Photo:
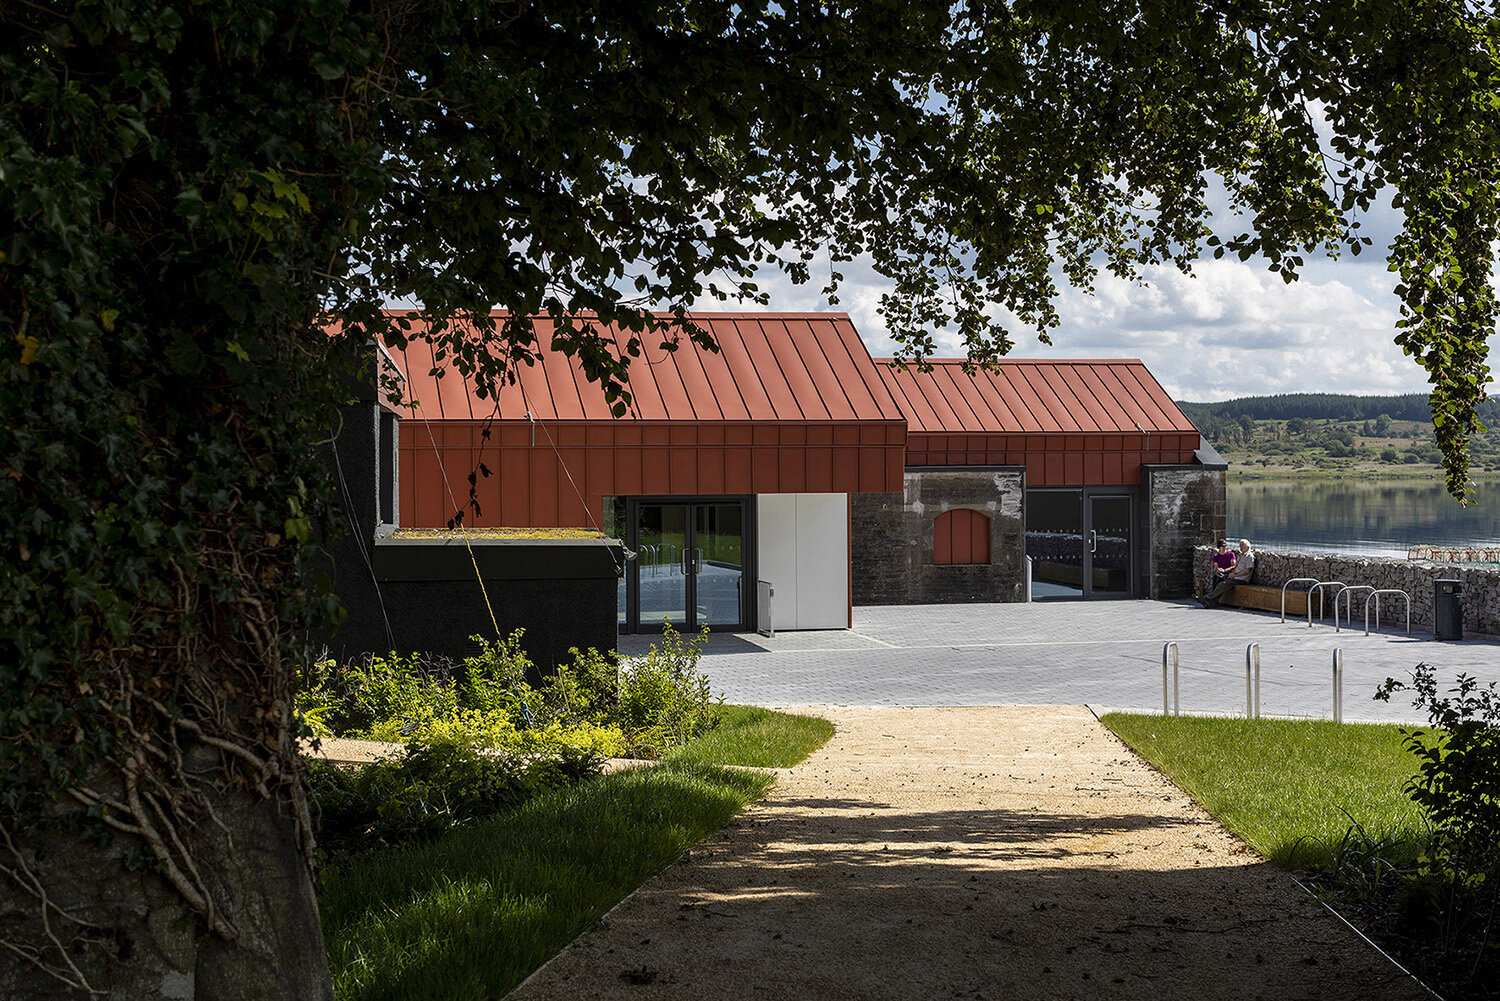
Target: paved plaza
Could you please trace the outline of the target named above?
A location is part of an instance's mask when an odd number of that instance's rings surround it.
[[[731,702],[770,705],[924,706],[1023,705],[1088,705],[1101,712],[1111,708],[1161,712],[1163,645],[1177,643],[1181,712],[1199,714],[1244,714],[1246,707],[1246,649],[1258,643],[1261,668],[1260,711],[1267,716],[1332,717],[1332,653],[1342,650],[1344,670],[1344,719],[1353,721],[1424,722],[1407,697],[1398,693],[1388,704],[1372,699],[1373,692],[1388,677],[1406,678],[1417,662],[1433,663],[1445,683],[1462,671],[1487,681],[1500,681],[1500,640],[1469,636],[1462,641],[1435,641],[1429,628],[1406,635],[1403,615],[1365,636],[1362,621],[1337,633],[1333,624],[1236,609],[1202,609],[1195,601],[1121,601],[856,607],[851,630],[710,635],[701,663],[715,691]],[[638,654],[650,647],[652,636],[621,636],[621,654]]]

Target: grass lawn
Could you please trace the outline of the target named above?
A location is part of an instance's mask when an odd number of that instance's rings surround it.
[[[720,726],[659,765],[615,773],[531,801],[517,810],[455,830],[427,844],[340,856],[320,876],[320,909],[336,990],[341,1001],[372,1001],[376,999],[499,998],[636,887],[763,794],[775,781],[767,774],[719,767],[730,764],[789,766],[804,757],[833,734],[828,722],[745,707],[726,707]]]
[[[789,768],[828,741],[834,733],[834,726],[822,718],[785,714],[756,707],[727,705],[721,708],[719,722],[708,734],[668,753],[667,759],[677,763],[728,764],[758,767]]]
[[[1279,864],[1297,868],[1322,868],[1332,863],[1348,830],[1357,824],[1371,840],[1388,841],[1397,855],[1417,851],[1425,826],[1420,812],[1402,790],[1416,772],[1416,758],[1401,746],[1400,728],[1394,725],[1336,724],[1330,721],[1296,721],[1111,714],[1102,717],[1107,726],[1250,845]]]

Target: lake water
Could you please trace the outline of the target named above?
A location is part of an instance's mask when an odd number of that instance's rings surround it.
[[[1405,557],[1410,546],[1421,544],[1463,547],[1500,546],[1500,482],[1479,483],[1473,502],[1464,508],[1448,495],[1440,481],[1320,480],[1231,482],[1228,486],[1228,534],[1231,540],[1247,537],[1257,549]]]

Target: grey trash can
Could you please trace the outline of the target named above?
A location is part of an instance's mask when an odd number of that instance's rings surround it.
[[[1463,586],[1461,581],[1448,579],[1436,579],[1435,584],[1434,611],[1435,640],[1463,640],[1463,611],[1462,598]]]

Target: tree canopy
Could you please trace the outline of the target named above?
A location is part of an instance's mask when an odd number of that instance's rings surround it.
[[[310,629],[337,616],[310,570],[317,539],[331,528],[332,495],[319,450],[346,394],[342,344],[409,334],[383,307],[396,298],[419,302],[445,355],[492,385],[533,350],[532,315],[562,320],[559,338],[624,407],[623,367],[641,344],[676,337],[656,316],[731,297],[761,296],[756,276],[774,271],[837,291],[841,263],[865,254],[892,285],[882,311],[906,357],[931,354],[937,329],[956,328],[979,363],[1006,352],[1012,335],[989,319],[999,305],[1044,334],[1057,325],[1055,272],[1086,288],[1100,267],[1128,277],[1147,265],[1231,253],[1294,277],[1311,254],[1361,251],[1359,216],[1388,187],[1406,223],[1386,255],[1401,281],[1399,344],[1430,373],[1433,415],[1454,492],[1462,491],[1496,314],[1497,24],[1484,6],[1422,0],[1136,0],[934,3],[907,0],[746,2],[228,0],[196,6],[161,0],[27,0],[0,6],[0,550],[0,783],[1,947],[24,960],[0,976],[0,992],[43,998],[50,989],[160,990],[162,971],[193,974],[199,997],[327,996],[304,859],[308,849],[289,704]],[[1218,176],[1243,224],[1241,232],[1210,232],[1209,176]],[[601,347],[599,322],[637,332],[623,361]],[[278,921],[258,911],[267,879],[281,888]]]

